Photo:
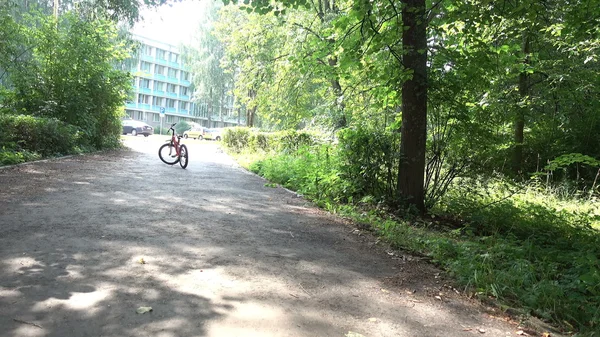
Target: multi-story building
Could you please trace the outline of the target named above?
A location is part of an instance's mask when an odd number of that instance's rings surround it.
[[[131,63],[131,71],[134,76],[133,84],[134,92],[132,99],[126,103],[126,114],[133,119],[143,121],[155,127],[161,125],[161,117],[165,125],[182,121],[197,123],[206,127],[224,127],[242,124],[237,116],[233,116],[233,109],[226,109],[226,114],[217,111],[211,115],[207,109],[200,105],[196,106],[192,100],[193,94],[192,75],[183,62],[182,58],[176,46],[135,35],[134,38],[142,44],[137,58]]]

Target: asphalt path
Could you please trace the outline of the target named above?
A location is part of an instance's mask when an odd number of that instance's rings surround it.
[[[261,178],[242,169],[213,142],[186,140],[191,160],[187,169],[166,165],[158,159],[157,150],[163,140],[160,136],[124,136],[124,141],[130,150],[70,157],[0,169],[0,336],[366,336],[507,336],[515,334],[515,325],[467,298],[451,285],[451,280],[429,263],[405,253],[390,250],[370,234],[335,216],[321,211],[296,194],[280,187],[273,187]],[[144,314],[136,311],[141,308],[153,308]]]

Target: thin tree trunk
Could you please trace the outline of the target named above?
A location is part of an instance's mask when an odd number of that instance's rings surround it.
[[[402,14],[404,29],[402,38],[404,51],[403,64],[406,69],[412,72],[412,78],[404,82],[402,86],[402,124],[401,131],[400,164],[397,184],[399,197],[409,204],[413,205],[421,212],[425,212],[424,195],[424,180],[427,118],[427,48],[425,0],[404,0]]]
[[[514,145],[512,165],[513,173],[518,174],[521,172],[522,168],[523,156],[524,136],[525,114],[527,108],[525,104],[524,104],[529,94],[529,74],[525,68],[519,75],[519,90],[520,104],[517,106],[515,119],[513,123],[514,131]],[[528,35],[525,35],[522,50],[525,56],[523,63],[526,67],[529,63],[530,43]]]
[[[221,128],[224,124],[223,108],[224,102],[223,103],[224,92],[224,87],[221,87],[220,94],[219,103],[220,107],[219,108],[219,113],[221,124]]]
[[[248,127],[254,127],[254,116],[256,112],[257,107],[253,106],[252,108],[246,110],[247,114],[246,121],[247,119],[247,123],[246,123]],[[254,89],[250,89],[248,95],[253,101],[256,96],[256,92]]]
[[[208,128],[212,128],[211,122],[212,118],[213,108],[212,89],[212,87],[211,86],[209,93],[209,97],[208,116]]]
[[[340,119],[337,122],[336,128],[342,128],[347,126],[347,121],[344,110],[345,110],[345,104],[343,100],[342,94],[343,94],[342,88],[337,74],[331,81],[332,88],[334,92],[336,100],[336,106],[339,111],[342,115]],[[329,58],[328,64],[335,71],[337,64],[337,57],[333,56]],[[333,40],[329,40],[332,44],[336,41]]]

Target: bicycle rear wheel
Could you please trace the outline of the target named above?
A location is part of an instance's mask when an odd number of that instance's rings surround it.
[[[180,153],[179,162],[180,166],[184,169],[187,167],[188,163],[188,150],[186,146],[187,145],[181,145],[180,148]]]
[[[160,159],[165,163],[169,165],[173,165],[177,163],[180,159],[177,155],[177,153],[175,148],[171,143],[167,143],[162,145],[159,149],[158,154]]]

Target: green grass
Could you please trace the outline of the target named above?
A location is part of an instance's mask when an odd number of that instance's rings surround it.
[[[419,218],[408,214],[404,220],[391,215],[383,208],[369,203],[371,198],[365,197],[359,202],[344,199],[339,196],[351,192],[353,187],[338,176],[334,167],[330,167],[318,152],[302,152],[291,154],[242,153],[233,154],[241,165],[265,177],[271,181],[302,193],[324,208],[363,223],[369,223],[376,232],[394,246],[431,257],[434,262],[447,270],[464,289],[487,299],[492,298],[502,308],[510,307],[541,318],[568,332],[576,333],[580,336],[600,336],[600,231],[600,201],[586,198],[559,198],[555,192],[541,187],[535,181],[520,186],[500,180],[458,180],[428,217]],[[336,163],[334,158],[328,158],[330,166]]]

